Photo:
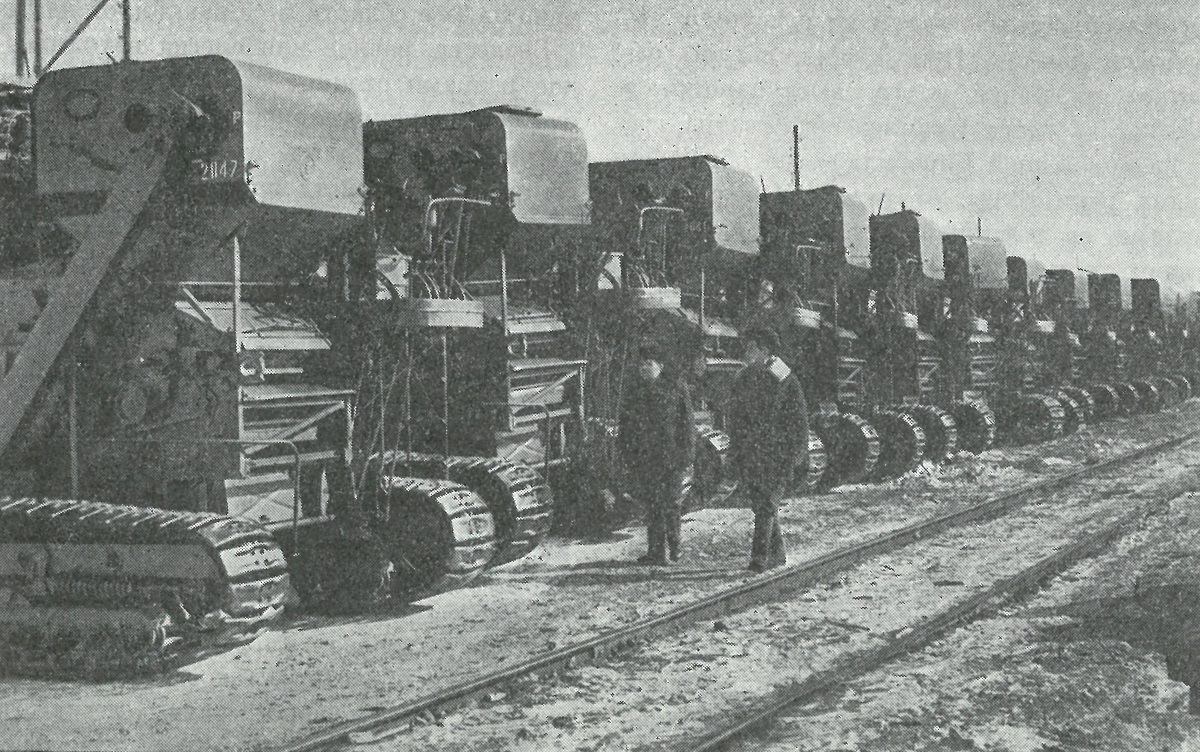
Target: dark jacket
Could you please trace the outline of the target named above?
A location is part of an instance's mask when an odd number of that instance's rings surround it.
[[[731,440],[730,455],[732,470],[742,482],[762,484],[775,489],[790,486],[796,473],[803,472],[807,465],[808,443],[808,412],[800,382],[781,361],[772,361],[775,367],[758,365],[748,366],[740,372],[733,385],[726,413],[728,432]]]
[[[690,389],[684,380],[664,374],[654,381],[648,381],[636,373],[624,386],[619,435],[619,443],[622,459],[628,468],[635,471],[660,472],[681,470],[693,463],[696,444]]]

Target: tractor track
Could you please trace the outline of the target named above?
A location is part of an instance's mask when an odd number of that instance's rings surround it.
[[[413,725],[464,706],[524,677],[538,676],[590,664],[599,664],[623,649],[674,632],[699,621],[714,619],[779,599],[785,594],[810,588],[866,560],[894,551],[954,527],[991,519],[1062,488],[1090,480],[1180,446],[1200,434],[1200,430],[1179,435],[1083,468],[1032,483],[974,504],[970,504],[804,562],[762,576],[668,612],[542,654],[517,664],[472,678],[438,692],[321,731],[283,745],[279,749],[292,751],[328,749],[383,741],[408,731]],[[942,630],[966,617],[949,614],[905,635],[904,640],[878,648],[877,662],[914,648],[912,635]],[[1071,556],[1078,558],[1088,546],[1081,545],[1076,553],[1041,563],[1041,576],[1031,569],[1015,580],[995,585],[1006,592],[1025,582],[1035,582]],[[1122,515],[1120,523],[1092,536],[1094,541],[1106,540],[1130,520]],[[970,599],[975,611],[995,598],[995,593]],[[757,724],[751,720],[741,719],[747,727]],[[832,674],[827,682],[843,680]]]

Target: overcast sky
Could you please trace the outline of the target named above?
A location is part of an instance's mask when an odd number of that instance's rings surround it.
[[[358,91],[366,117],[382,118],[467,109],[501,102],[527,105],[581,125],[593,160],[708,153],[721,155],[778,191],[791,186],[791,124],[800,124],[803,186],[840,185],[888,212],[903,202],[952,230],[974,232],[978,215],[986,233],[1004,238],[1011,253],[1034,254],[1051,266],[1080,266],[1140,275],[1181,276],[1200,288],[1200,149],[1196,147],[1200,69],[1200,2],[1041,0],[915,1],[853,0],[595,3],[549,0],[407,2],[298,0],[135,0],[134,57],[217,53],[345,83]],[[120,50],[116,1],[61,64],[103,63],[105,50]],[[92,5],[94,0],[45,0],[47,57]]]

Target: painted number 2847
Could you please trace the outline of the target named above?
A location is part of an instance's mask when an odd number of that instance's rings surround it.
[[[240,165],[238,160],[228,159],[220,160],[193,160],[192,164],[194,176],[203,182],[223,181],[236,179],[240,174]]]

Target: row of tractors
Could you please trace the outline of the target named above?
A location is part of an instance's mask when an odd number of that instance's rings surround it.
[[[762,194],[749,175],[712,156],[592,163],[577,126],[514,107],[363,123],[355,92],[334,84],[209,56],[62,70],[47,74],[32,91],[6,91],[0,285],[0,670],[41,675],[106,675],[149,669],[256,632],[298,597],[311,606],[343,609],[450,587],[530,551],[553,524],[599,525],[621,507],[622,471],[615,452],[620,396],[639,345],[655,341],[696,388],[701,446],[693,494],[699,502],[736,491],[726,465],[722,410],[741,364],[740,329],[767,324],[780,334],[783,359],[800,375],[814,417],[807,472],[795,479],[797,492],[891,477],[997,441],[1044,441],[1105,417],[1161,408],[1188,396],[1197,353],[1184,306],[1163,307],[1157,282],[1042,268],[1033,259],[1008,256],[997,239],[945,234],[912,210],[877,216],[836,187]]]

